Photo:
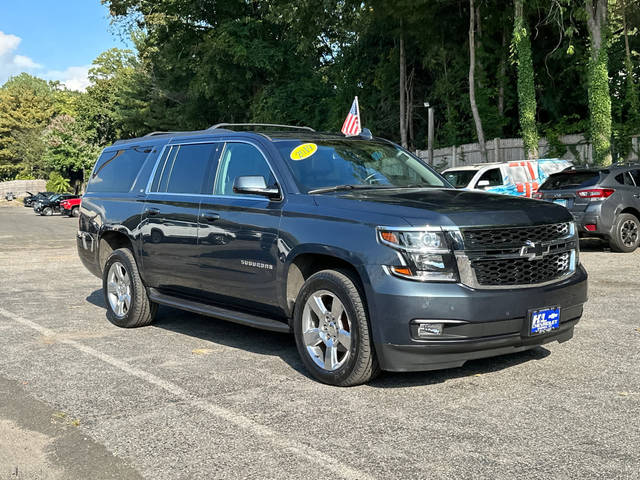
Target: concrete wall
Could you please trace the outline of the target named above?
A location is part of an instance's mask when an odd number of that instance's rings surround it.
[[[8,192],[13,192],[15,196],[20,197],[26,196],[28,191],[34,194],[41,191],[45,191],[46,185],[46,180],[14,180],[12,181],[0,182],[0,199],[4,200],[5,194]]]

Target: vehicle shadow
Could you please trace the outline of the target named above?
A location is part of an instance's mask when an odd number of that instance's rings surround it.
[[[611,253],[611,249],[607,241],[597,238],[580,238],[580,250],[586,252],[602,252]]]
[[[210,342],[262,355],[279,357],[294,370],[311,379],[299,356],[293,336],[285,334],[261,330],[164,306],[160,306],[153,325],[155,327]],[[441,383],[451,380],[496,372],[528,362],[542,359],[550,355],[550,350],[539,346],[530,350],[491,358],[468,361],[461,367],[442,370],[422,372],[385,372],[367,385],[376,388],[397,388],[416,387]],[[100,288],[85,298],[89,303],[106,309],[102,292]]]

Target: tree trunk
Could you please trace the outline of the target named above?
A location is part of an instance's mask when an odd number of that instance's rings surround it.
[[[404,39],[404,35],[402,30],[403,26],[402,21],[400,24],[399,55],[399,66],[400,70],[399,75],[399,86],[400,94],[399,98],[400,108],[400,134],[402,147],[406,148],[408,147],[406,122],[406,61]]]
[[[498,93],[498,112],[500,117],[504,117],[504,94],[505,90],[506,70],[506,64],[507,56],[506,52],[507,48],[506,40],[507,38],[506,31],[507,30],[503,29],[502,36],[502,45],[501,56],[498,74],[498,80],[499,84]]]
[[[407,103],[406,112],[406,122],[408,133],[408,143],[413,151],[415,144],[414,140],[413,113],[414,83],[415,83],[415,65],[411,70],[407,83],[406,99]]]
[[[626,81],[627,85],[625,101],[628,113],[626,118],[629,124],[630,130],[633,131],[640,126],[640,100],[638,96],[638,91],[634,81],[633,68],[633,63],[630,50],[628,34],[628,29],[626,13],[627,0],[622,0],[622,10],[623,32],[625,43],[625,59]]]
[[[515,0],[513,43],[516,57],[517,73],[517,87],[520,125],[525,151],[529,160],[536,160],[539,155],[539,140],[536,122],[536,113],[537,107],[535,93],[534,75],[529,32],[523,15],[523,0]]]
[[[469,72],[469,90],[470,104],[475,124],[476,132],[480,149],[481,157],[483,162],[487,162],[487,155],[482,122],[477,107],[475,95],[475,15],[474,0],[469,0],[470,10],[469,43],[469,55],[470,59]]]
[[[608,26],[607,21],[608,0],[586,0],[587,24],[590,36],[590,48],[591,52],[588,75],[588,88],[591,134],[594,156],[594,162],[600,165],[608,165],[612,164],[611,139],[612,128],[611,107],[608,78],[608,55],[606,43]]]

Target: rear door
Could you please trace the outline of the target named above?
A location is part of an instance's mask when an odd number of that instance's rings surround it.
[[[238,194],[233,191],[234,180],[239,176],[260,175],[264,177],[268,186],[274,186],[278,183],[264,151],[255,143],[228,141],[222,151],[215,179],[209,187],[211,194],[203,198],[201,206],[199,241],[202,289],[209,302],[227,304],[250,310],[274,311],[278,305],[278,284],[276,280],[277,262],[277,241],[283,201],[256,195]]]
[[[209,176],[216,166],[219,143],[208,143],[176,144],[166,146],[157,164],[149,186],[141,221],[142,257],[145,280],[148,286],[158,288],[168,293],[192,295],[197,294],[199,286],[199,254],[197,246],[198,241],[199,211],[204,189],[209,180]]]
[[[634,182],[634,187],[632,190],[632,200],[634,207],[638,210],[640,210],[640,169],[635,169],[628,172],[632,178]]]

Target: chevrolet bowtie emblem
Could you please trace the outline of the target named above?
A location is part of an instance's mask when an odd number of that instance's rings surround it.
[[[545,245],[541,243],[535,243],[527,239],[524,246],[520,250],[520,256],[526,258],[530,261],[540,259],[544,257],[550,250],[550,245]]]

